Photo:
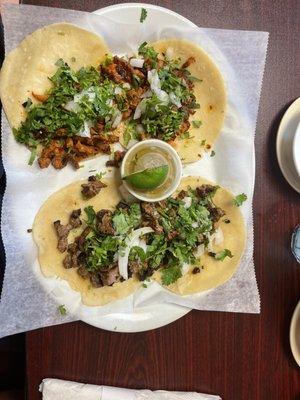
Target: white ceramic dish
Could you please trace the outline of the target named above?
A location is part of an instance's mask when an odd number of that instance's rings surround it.
[[[295,167],[299,177],[300,177],[300,120],[296,130],[293,142],[293,156]]]
[[[128,150],[123,160],[121,167],[121,176],[124,177],[125,175],[125,166],[127,161],[135,151],[146,147],[150,147],[159,148],[165,150],[171,158],[173,163],[176,169],[176,174],[174,178],[168,191],[159,197],[154,198],[148,197],[142,193],[137,191],[132,187],[124,180],[123,183],[124,186],[132,195],[141,200],[150,202],[153,201],[160,201],[165,199],[171,196],[176,190],[180,183],[182,176],[182,164],[179,156],[172,146],[167,143],[160,140],[154,139],[150,139],[137,143]]]
[[[111,331],[126,332],[136,332],[145,331],[158,328],[168,324],[182,317],[192,309],[172,304],[158,303],[158,304],[140,308],[138,312],[118,314],[113,313],[97,318],[90,316],[80,318],[85,322],[96,327]],[[135,22],[139,20],[142,6],[146,8],[148,12],[147,19],[147,23],[156,26],[163,24],[173,26],[190,28],[195,26],[192,22],[178,14],[165,8],[143,3],[129,3],[123,4],[115,5],[100,9],[94,12],[97,14],[109,18],[118,22],[123,22],[130,23],[131,21]]]
[[[300,300],[294,311],[291,322],[290,329],[290,344],[293,356],[299,367],[300,367]]]
[[[284,115],[279,126],[277,136],[276,149],[278,161],[282,173],[289,184],[300,194],[300,177],[297,172],[294,161],[293,154],[294,139],[297,128],[300,121],[300,98],[299,98],[293,102]],[[297,159],[299,159],[299,155]]]

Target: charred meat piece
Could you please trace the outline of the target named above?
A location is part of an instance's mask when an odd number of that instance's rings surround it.
[[[195,62],[195,58],[192,56],[188,58],[183,64],[181,68],[183,69],[188,68],[191,64]]]
[[[80,217],[81,213],[81,209],[76,209],[78,210],[73,210],[70,216],[69,224],[70,224],[72,229],[78,228],[78,227],[82,225],[82,223],[79,217]]]
[[[126,82],[131,83],[132,81],[133,69],[130,64],[126,61],[116,56],[113,58],[113,62],[105,66],[101,66],[101,72],[117,83]]]
[[[182,122],[180,127],[176,133],[177,136],[180,136],[189,130],[190,126],[190,122],[186,120]]]
[[[149,226],[153,229],[156,234],[160,234],[164,232],[163,228],[160,224],[158,219],[159,215],[154,204],[146,202],[142,202],[141,205],[142,214],[143,220],[142,224],[145,226]]]
[[[95,144],[99,142],[104,143],[117,143],[119,140],[118,136],[111,134],[97,133],[92,137],[93,141]]]
[[[127,90],[127,97],[128,105],[130,109],[135,109],[138,105],[140,103],[142,94],[146,91],[146,88],[139,87],[139,88],[129,90],[128,92]]]
[[[57,247],[59,251],[63,253],[64,252],[68,249],[68,236],[71,230],[79,227],[82,223],[80,219],[81,211],[80,209],[76,209],[78,210],[73,210],[70,216],[68,224],[64,225],[61,224],[60,220],[58,220],[54,222],[54,226],[56,233],[58,237],[58,243]]]
[[[116,208],[118,209],[129,210],[129,206],[125,201],[121,200],[117,205]]]
[[[179,233],[175,230],[170,232],[167,234],[167,240],[170,241],[171,241],[179,235]]]
[[[153,229],[156,234],[162,234],[164,231],[163,227],[161,226],[159,222],[155,217],[151,217],[149,220],[149,226]]]
[[[109,267],[109,269],[100,272],[101,280],[103,285],[106,286],[112,286],[114,283],[119,281],[120,279],[120,277],[118,265],[117,262]]]
[[[58,240],[57,249],[62,253],[66,251],[68,247],[68,235],[70,231],[73,228],[69,225],[71,224],[63,225],[61,224],[60,220],[58,220],[54,222],[54,227],[56,231],[57,237],[58,235]]]
[[[77,268],[83,266],[84,258],[84,254],[79,249],[77,245],[70,247],[69,245],[68,250],[66,257],[63,261],[63,264],[66,269],[73,268]]]
[[[90,273],[90,275],[89,275],[92,286],[96,288],[98,287],[102,287],[103,285],[100,274],[99,272],[92,272],[94,273]]]
[[[178,193],[177,198],[181,200],[185,198],[187,196],[188,192],[184,190],[182,190]]]
[[[129,261],[128,265],[129,271],[131,274],[131,275],[135,274],[136,276],[139,272],[141,267],[141,264],[137,261],[135,261],[131,260],[133,261]]]
[[[81,192],[84,198],[89,199],[97,195],[101,190],[101,189],[106,187],[107,185],[98,180],[96,176],[93,175],[88,178],[88,183],[84,184],[81,185],[82,189]]]
[[[77,272],[81,277],[85,278],[89,277],[90,274],[89,273],[84,266],[80,266],[77,270]]]
[[[155,207],[154,203],[145,202],[141,202],[141,206],[142,214],[145,214],[152,217],[156,217],[157,215],[156,207]]]
[[[91,229],[90,227],[86,227],[82,232],[80,235],[75,238],[75,242],[74,242],[81,251],[84,251],[84,248],[85,240],[87,236],[91,231]]]
[[[199,187],[196,188],[196,191],[197,195],[200,199],[204,199],[205,197],[214,193],[216,189],[216,187],[212,185],[206,184],[204,184]]]
[[[210,213],[211,218],[213,222],[217,222],[225,215],[225,211],[218,207],[213,207],[209,205],[207,207]]]
[[[109,210],[102,210],[98,212],[96,216],[98,222],[97,227],[100,233],[102,233],[108,235],[114,235],[115,233],[113,226],[112,219],[112,212]]]
[[[106,166],[116,167],[118,168],[126,153],[126,151],[115,151],[113,160],[109,160],[106,162]]]

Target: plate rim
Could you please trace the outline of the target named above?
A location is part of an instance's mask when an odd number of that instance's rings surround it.
[[[287,182],[296,192],[300,193],[300,181],[298,187],[294,185],[291,181],[290,176],[287,171],[283,164],[282,159],[281,151],[282,147],[281,143],[283,135],[283,126],[287,119],[289,114],[294,107],[296,107],[296,105],[299,101],[299,110],[300,108],[300,97],[298,97],[291,103],[285,112],[282,118],[278,127],[276,139],[276,153],[277,159],[281,172],[283,176]],[[291,157],[293,157],[293,154],[291,154]]]
[[[298,317],[300,320],[300,301],[299,301],[296,306],[293,312],[290,325],[289,339],[290,343],[291,351],[296,362],[299,367],[300,367],[300,349],[296,348],[295,342],[296,342],[295,338],[296,334],[295,330],[296,326],[296,324]]]
[[[151,4],[141,3],[120,3],[118,4],[112,5],[95,10],[93,13],[101,16],[101,15],[105,16],[106,12],[109,12],[113,10],[117,10],[129,8],[144,8],[156,10],[166,14],[170,14],[175,17],[179,19],[183,22],[187,24],[191,27],[198,27],[195,24],[183,16],[167,8]],[[121,327],[114,330],[117,332],[123,332],[130,333],[141,332],[154,329],[157,329],[167,325],[181,318],[193,310],[190,308],[181,306],[177,306],[174,304],[170,304],[170,312],[174,311],[174,307],[176,306],[178,313],[172,321],[167,317],[167,321],[160,321],[160,323],[155,323],[156,317],[154,315],[153,319],[154,323],[153,326],[146,329],[141,328],[139,329],[128,330]],[[93,322],[82,319],[80,319],[84,322],[102,329],[110,331],[114,331],[108,326],[109,324],[103,324],[106,326],[97,326],[92,323]],[[142,308],[147,310],[147,306]],[[159,304],[155,305],[156,309]],[[112,312],[111,316],[115,315]],[[167,303],[163,305],[168,306]],[[105,316],[102,318],[105,319]],[[117,321],[115,324],[117,325]]]

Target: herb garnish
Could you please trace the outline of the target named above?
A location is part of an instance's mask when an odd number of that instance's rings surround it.
[[[140,23],[143,23],[147,16],[147,10],[144,8],[142,8],[141,11],[140,19]]]
[[[223,250],[215,254],[215,259],[221,261],[225,261],[223,260],[227,257],[232,258],[233,256],[230,250],[226,249],[223,249]]]
[[[196,128],[200,128],[201,124],[202,126],[202,121],[198,120],[193,120],[192,123],[193,127]]]
[[[67,313],[67,309],[66,311],[65,305],[59,305],[57,309],[61,316],[65,316]]]
[[[247,195],[244,193],[242,193],[238,195],[234,198],[233,203],[234,205],[238,207],[242,205],[247,199]]]

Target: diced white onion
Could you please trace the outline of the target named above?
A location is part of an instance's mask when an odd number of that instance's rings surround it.
[[[127,83],[123,83],[123,85],[122,85],[124,89],[130,89],[131,88],[130,84],[126,82]]]
[[[114,129],[115,128],[119,125],[122,120],[122,114],[118,109],[116,112],[116,115],[112,124],[112,128]]]
[[[190,207],[192,203],[192,198],[188,196],[184,197],[182,200],[184,203],[184,208],[186,208],[186,209]]]
[[[135,230],[131,233],[130,233],[126,239],[125,244],[126,245],[125,249],[121,249],[118,256],[118,262],[119,272],[122,277],[126,280],[128,279],[128,259],[130,251],[133,246],[138,246],[140,242],[140,237],[148,233],[154,232],[152,231],[154,230],[150,227],[144,227]]]
[[[144,59],[140,58],[131,58],[129,62],[132,67],[137,68],[142,68],[144,64]]]
[[[213,237],[214,235],[213,240],[216,245],[221,245],[223,243],[224,237],[222,229],[219,226],[214,233],[213,235]]]
[[[199,226],[198,222],[194,222],[193,224],[192,222],[192,227],[195,228],[199,227]]]
[[[115,90],[114,88],[114,93],[117,95],[121,95],[123,93],[123,89],[119,86],[116,86]]]
[[[85,120],[84,125],[82,129],[79,133],[77,133],[78,136],[85,137],[90,137],[90,129],[93,125],[94,124],[90,121],[86,121]]]
[[[145,101],[142,100],[138,105],[135,110],[135,112],[133,117],[134,121],[135,119],[139,119],[141,117],[142,113],[144,113],[146,108],[146,104]]]
[[[142,124],[137,124],[136,127],[136,131],[141,134],[141,132],[142,134],[145,130]]]
[[[174,58],[174,52],[173,48],[168,47],[165,53],[166,58],[169,60],[173,58]]]
[[[177,97],[172,91],[169,95],[170,100],[172,104],[173,104],[177,107],[179,108],[183,106],[182,105],[178,97]]]
[[[188,272],[188,271],[190,267],[191,266],[187,263],[184,263],[182,266],[181,271],[183,276],[184,275]]]
[[[70,100],[69,102],[64,105],[64,109],[66,109],[68,111],[79,111],[80,106],[73,101],[75,100]]]
[[[147,78],[150,85],[151,89],[162,102],[164,102],[168,103],[169,99],[169,97],[167,93],[161,89],[161,83],[156,69],[151,69],[153,70],[148,71]]]
[[[148,98],[152,96],[153,93],[150,89],[148,90],[141,95],[141,98]]]
[[[74,96],[73,100],[71,100],[66,104],[65,104],[64,108],[69,111],[73,111],[75,112],[79,111],[80,108],[78,104],[82,98],[84,96],[88,96],[89,100],[92,101],[95,99],[95,93],[93,88],[92,87],[90,88],[82,91]]]
[[[126,148],[129,149],[139,142],[138,140],[134,139],[130,139],[130,140],[127,145]]]
[[[201,257],[204,254],[205,248],[204,244],[200,244],[194,252],[193,255],[194,253],[194,255],[197,259]]]
[[[213,245],[221,245],[223,242],[224,238],[222,229],[220,227],[216,229],[216,230],[212,235],[208,234],[208,243],[207,247],[208,251],[213,251]]]

